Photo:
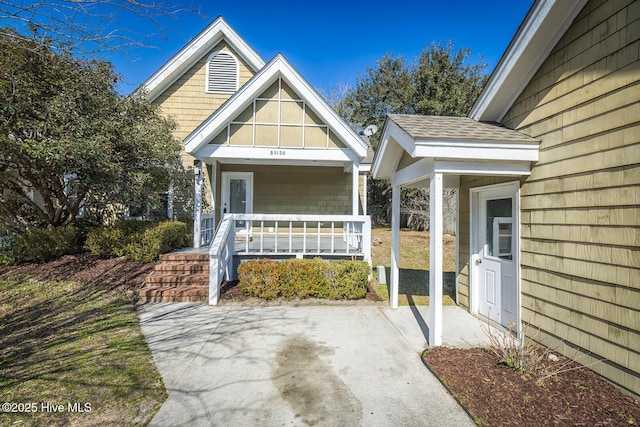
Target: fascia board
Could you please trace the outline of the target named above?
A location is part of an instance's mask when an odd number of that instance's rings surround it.
[[[146,91],[149,102],[154,100],[167,88],[173,83],[217,44],[222,40],[226,40],[233,49],[255,72],[264,67],[265,62],[226,22],[222,17],[218,17],[215,21],[196,36],[146,81],[140,87]]]
[[[474,142],[476,143],[464,142],[438,141],[417,141],[415,151],[414,157],[424,157],[446,159],[463,159],[519,161],[537,161],[539,144],[521,144]]]
[[[478,99],[472,108],[468,116],[474,120],[500,122],[546,59],[553,48],[564,34],[588,0],[539,0],[534,3],[503,55]]]
[[[402,147],[397,143],[395,139],[392,140],[391,129],[393,125],[393,132],[404,131],[387,116],[384,123],[379,144],[374,157],[372,168],[372,176],[376,179],[387,179],[391,178],[400,159],[403,151]]]

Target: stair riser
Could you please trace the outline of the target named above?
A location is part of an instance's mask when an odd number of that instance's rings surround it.
[[[160,261],[165,262],[165,261],[174,262],[193,262],[197,263],[206,262],[208,263],[210,258],[207,253],[185,254],[177,254],[164,254],[160,255]]]
[[[154,271],[161,274],[185,274],[204,273],[208,273],[209,269],[209,265],[193,264],[178,264],[174,265],[168,264],[159,264],[155,266]]]
[[[151,276],[147,278],[146,283],[149,287],[156,287],[161,286],[165,287],[170,286],[185,286],[208,287],[209,282],[208,278],[194,278],[190,276],[181,277],[177,276]]]

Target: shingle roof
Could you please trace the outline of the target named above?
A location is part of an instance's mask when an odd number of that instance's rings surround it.
[[[372,164],[375,154],[375,152],[372,147],[370,140],[367,136],[363,135],[360,135],[361,139],[366,142],[367,148],[367,153],[364,159],[362,159],[360,163],[363,164]]]
[[[432,116],[397,114],[387,116],[405,131],[415,140],[460,141],[489,141],[515,143],[528,143],[537,142],[537,140],[517,131],[493,123],[481,122],[465,117]]]

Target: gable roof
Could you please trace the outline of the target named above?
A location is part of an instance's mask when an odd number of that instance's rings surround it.
[[[396,171],[403,152],[415,159],[424,158],[477,163],[487,161],[521,163],[525,165],[532,161],[537,161],[539,141],[524,134],[493,123],[484,123],[466,117],[432,116],[396,114],[388,115],[383,126],[380,145],[374,159],[372,170],[374,178],[384,179],[391,178]]]
[[[541,66],[557,43],[567,30],[575,18],[585,5],[588,0],[536,0],[529,11],[493,72],[478,99],[472,108],[468,116],[477,121],[500,122],[507,112]]]
[[[256,72],[264,66],[265,62],[227,23],[220,15],[208,26],[188,43],[157,71],[140,86],[146,91],[149,102],[153,101],[165,90],[216,46],[220,41],[225,40],[238,56],[243,60]]]
[[[190,134],[184,139],[185,151],[191,154],[196,154],[198,150],[205,146],[232,120],[248,106],[259,96],[275,81],[280,77],[300,96],[323,121],[360,159],[364,159],[367,154],[367,144],[327,103],[324,99],[281,54],[278,54],[260,70],[232,96]]]

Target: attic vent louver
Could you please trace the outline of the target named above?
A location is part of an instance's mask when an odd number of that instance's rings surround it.
[[[207,63],[206,92],[213,93],[234,93],[238,87],[238,63],[235,57],[230,53],[222,51],[218,51],[211,55]]]

